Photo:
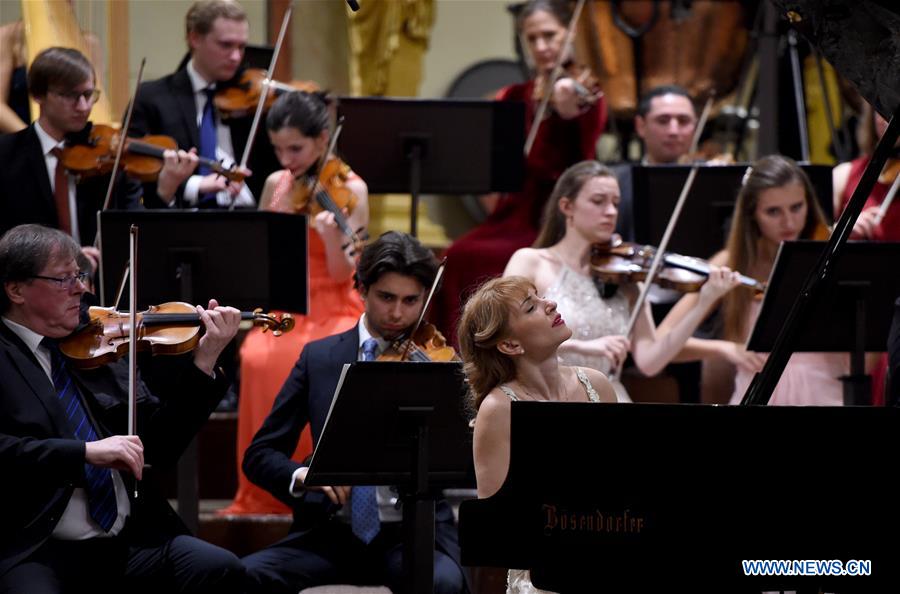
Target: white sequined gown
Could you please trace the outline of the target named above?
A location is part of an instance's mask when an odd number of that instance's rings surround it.
[[[624,335],[630,314],[628,299],[619,291],[610,299],[604,299],[600,294],[592,278],[582,275],[563,264],[560,274],[546,291],[544,297],[554,301],[567,326],[572,330],[574,339],[587,340],[610,335]],[[560,354],[559,359],[562,364],[573,366],[581,366],[596,369],[607,375],[610,373],[610,361],[603,357],[566,352]],[[626,391],[619,381],[613,382],[619,402],[631,402]]]

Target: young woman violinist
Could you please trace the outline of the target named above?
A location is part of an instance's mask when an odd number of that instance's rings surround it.
[[[560,178],[546,206],[543,226],[534,247],[519,249],[509,261],[503,276],[520,275],[534,283],[539,294],[555,301],[574,335],[559,347],[560,360],[566,364],[587,366],[608,373],[619,365],[630,351],[639,370],[646,375],[658,374],[675,356],[714,303],[737,284],[737,275],[727,268],[714,268],[688,315],[663,334],[655,328],[647,303],[636,323],[633,340],[625,336],[631,309],[638,292],[634,285],[600,287],[591,272],[591,245],[609,243],[616,225],[619,199],[618,183],[611,170],[595,161],[585,161],[568,168]],[[620,401],[630,400],[621,384],[615,382]]]
[[[532,244],[538,232],[541,213],[557,179],[566,168],[582,160],[594,158],[598,139],[605,126],[607,116],[605,101],[598,89],[583,80],[583,73],[565,74],[556,81],[549,81],[561,56],[568,62],[564,45],[571,16],[564,3],[547,0],[531,0],[519,12],[516,23],[518,32],[534,66],[534,78],[524,83],[507,86],[496,95],[498,100],[524,102],[526,134],[534,127],[538,127],[534,142],[527,156],[522,191],[502,195],[486,221],[455,241],[447,250],[447,270],[435,304],[436,324],[448,335],[454,334],[458,315],[462,304],[461,297],[467,294],[482,280],[500,273],[515,250]],[[550,93],[545,117],[538,122],[535,117],[542,98]],[[584,86],[588,92],[587,98],[583,93]]]
[[[760,158],[749,168],[738,196],[726,248],[712,258],[711,263],[737,268],[760,281],[765,281],[771,272],[780,242],[802,239],[827,239],[828,228],[809,179],[793,160],[779,155]],[[754,374],[766,362],[763,355],[746,351],[743,346],[758,315],[761,304],[749,291],[739,290],[725,295],[721,302],[722,340],[690,339],[678,359],[685,360],[697,358],[726,360],[737,368],[731,399],[732,404],[739,403]],[[837,353],[794,353],[769,401],[773,405],[841,405],[843,401],[841,384],[837,377],[848,372],[847,354]],[[693,307],[694,295],[688,294],[679,301],[661,325],[662,330],[676,322]]]
[[[352,240],[339,228],[334,212],[323,210],[310,217],[309,249],[308,260],[303,265],[309,272],[309,315],[295,315],[296,323],[294,330],[273,340],[272,334],[252,329],[240,348],[241,376],[238,414],[238,469],[245,451],[270,410],[277,394],[307,342],[347,330],[355,324],[364,310],[359,295],[354,289],[352,278],[356,267]],[[260,209],[308,215],[310,205],[317,201],[308,190],[310,176],[317,176],[322,162],[326,162],[328,171],[338,173],[323,183],[332,195],[352,193],[353,212],[344,212],[347,226],[356,232],[368,224],[367,185],[345,165],[326,155],[330,139],[328,106],[325,95],[317,93],[293,92],[280,97],[269,112],[266,121],[270,139],[283,170],[273,173],[266,181],[260,201]],[[265,491],[252,485],[240,471],[238,493],[226,513],[288,513],[289,509]],[[307,428],[294,454],[294,459],[301,460],[311,452],[312,447]]]

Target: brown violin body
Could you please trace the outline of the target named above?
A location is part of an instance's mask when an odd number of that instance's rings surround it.
[[[83,141],[76,144],[69,144],[63,149],[62,160],[64,166],[73,173],[85,177],[107,174],[112,171],[120,137],[120,131],[109,126],[94,124]],[[128,139],[126,149],[123,153],[121,166],[125,173],[142,181],[151,181],[157,178],[163,166],[162,152],[167,149],[177,150],[177,144],[173,137],[159,135],[157,136],[146,136],[140,139]],[[130,149],[136,142],[155,148],[159,156],[148,155]]]
[[[603,92],[598,78],[591,72],[590,68],[570,60],[563,66],[563,70],[558,80],[569,78],[574,81],[579,107],[586,109],[597,103]],[[538,77],[535,81],[533,99],[539,103],[545,92],[545,81],[544,77]]]
[[[352,212],[355,208],[357,201],[357,196],[345,185],[351,171],[349,166],[341,160],[335,157],[330,157],[325,163],[315,178],[299,179],[302,183],[297,183],[291,197],[291,202],[295,211],[313,216],[324,210],[331,210],[330,201],[338,210]]]
[[[243,117],[256,111],[266,78],[264,70],[249,68],[243,72],[235,83],[225,86],[216,92],[214,102],[221,117],[228,118]],[[321,89],[314,81],[293,81],[288,84],[270,80],[269,88],[264,106],[264,110],[271,108],[278,96],[285,92],[296,91],[316,92]]]
[[[404,339],[395,341],[387,350],[378,357],[377,361],[445,362],[461,360],[453,347],[447,344],[445,337],[430,323],[422,323],[411,338]]]
[[[60,342],[60,350],[75,367],[83,369],[92,369],[112,362],[128,353],[130,334],[129,317],[128,312],[119,312],[112,308],[90,307],[88,324]],[[170,302],[149,308],[136,314],[138,350],[156,355],[176,355],[192,351],[200,340],[201,323],[196,308],[191,304],[180,302]],[[295,323],[289,314],[284,314],[280,320],[257,311],[251,312],[242,312],[241,317],[263,325],[265,329],[271,328],[276,336],[291,330]]]
[[[63,150],[62,159],[63,165],[71,172],[82,177],[88,177],[107,174],[112,171],[121,136],[120,131],[110,126],[94,124],[90,124],[85,134],[80,134],[77,141],[69,142]],[[163,155],[165,150],[177,150],[178,146],[174,138],[162,135],[149,135],[141,138],[128,137],[122,156],[121,168],[126,174],[143,182],[153,181],[157,178],[163,166]],[[201,158],[199,162],[208,166],[214,171],[233,181],[242,181],[245,177],[243,173],[222,166],[217,162]]]
[[[591,250],[591,270],[594,277],[606,283],[619,285],[645,281],[653,259],[657,251],[655,247],[621,241],[620,237],[614,236],[612,242],[605,244],[593,244]],[[658,286],[683,292],[694,292],[699,290],[707,280],[710,266],[707,261],[696,258],[666,253],[656,275],[652,282]],[[764,284],[750,277],[740,275],[741,284],[761,293],[765,290]]]

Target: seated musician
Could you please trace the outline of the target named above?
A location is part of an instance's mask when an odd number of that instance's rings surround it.
[[[644,154],[640,164],[647,165],[667,165],[678,164],[689,154],[698,119],[693,100],[685,88],[675,85],[666,85],[653,88],[640,99],[634,121],[635,131],[643,143]],[[633,188],[631,173],[631,164],[613,166],[621,188],[621,214],[615,230],[628,241],[634,241],[634,228],[632,198]]]
[[[638,293],[636,283],[603,286],[592,272],[592,245],[610,243],[617,218],[619,203],[619,186],[610,169],[595,161],[585,161],[567,169],[560,178],[545,208],[543,227],[533,248],[522,248],[513,255],[504,272],[505,276],[520,275],[529,279],[541,295],[556,302],[575,335],[560,346],[559,354],[561,362],[594,368],[607,374],[618,367],[631,351],[638,369],[646,375],[656,375],[671,361],[714,303],[737,284],[736,275],[726,268],[713,268],[710,282],[705,283],[691,313],[665,334],[657,332],[647,303],[634,329],[633,340],[625,336],[631,311]],[[620,401],[630,401],[624,387],[617,380],[614,385]]]
[[[363,250],[357,269],[356,284],[366,308],[357,325],[350,330],[306,344],[264,423],[245,454],[243,470],[250,479],[293,509],[295,521],[287,538],[243,559],[254,591],[269,593],[294,593],[307,587],[333,583],[383,584],[398,592],[402,591],[401,512],[395,508],[396,496],[389,487],[303,487],[308,467],[291,459],[305,425],[310,424],[315,443],[321,432],[344,364],[359,360],[373,360],[416,323],[439,266],[433,254],[410,235],[389,231]],[[458,540],[452,512],[446,501],[440,500],[436,508],[434,571],[434,592],[458,593],[466,588],[459,562]]]
[[[224,346],[236,335],[241,313],[210,300],[209,309],[196,308],[205,331],[190,360],[179,357],[167,362],[173,378],[170,391],[151,394],[144,383],[137,383],[137,435],[125,435],[128,406],[128,362],[124,358],[91,370],[75,369],[62,355],[60,342],[77,328],[86,275],[77,264],[79,245],[63,231],[37,225],[21,225],[7,232],[0,240],[0,409],[0,473],[6,478],[0,509],[0,592],[51,594],[61,592],[242,592],[243,567],[232,553],[192,537],[157,489],[140,487],[140,498],[134,498],[135,479],[142,480],[145,461],[157,470],[174,464],[224,393],[227,382],[214,365]]]
[[[255,109],[223,122],[224,115],[215,106],[215,93],[239,74],[249,36],[249,24],[246,12],[238,3],[230,0],[199,0],[192,4],[185,17],[186,40],[190,54],[173,74],[141,84],[133,115],[132,130],[136,135],[157,134],[172,136],[181,149],[196,148],[200,156],[230,165],[241,161],[249,136]],[[178,206],[207,208],[254,207],[266,176],[279,167],[260,125],[247,166],[255,175],[247,177],[247,183],[231,181],[202,167],[177,189],[176,200]],[[148,184],[148,194],[152,194],[152,184]]]
[[[615,389],[602,373],[591,368],[560,366],[558,355],[559,346],[573,335],[557,310],[556,303],[539,295],[533,283],[520,275],[490,280],[480,287],[466,303],[460,319],[458,339],[474,406],[477,411],[474,430],[474,458],[478,496],[482,498],[491,496],[499,489],[507,475],[510,455],[510,403],[514,400],[616,402]],[[536,593],[531,584],[529,572],[510,569],[507,593]]]
[[[96,211],[102,210],[110,175],[102,175],[80,180],[65,170],[58,155],[71,141],[71,136],[85,129],[99,92],[95,87],[96,78],[93,67],[86,57],[73,48],[50,47],[37,55],[28,73],[29,92],[39,106],[39,117],[33,124],[18,132],[0,136],[0,230],[0,234],[20,224],[33,223],[54,227],[69,233],[80,243],[96,269],[100,253],[93,246],[96,230]],[[166,151],[162,169],[156,187],[161,201],[172,201],[176,188],[191,174],[196,165],[196,156],[182,151]],[[120,174],[111,201],[111,208],[124,209],[140,207],[142,192],[140,184]]]
[[[825,219],[807,175],[792,159],[778,155],[760,158],[748,169],[738,196],[726,247],[710,260],[714,264],[733,267],[764,283],[770,275],[781,242],[802,239],[826,240],[829,232]],[[691,338],[677,359],[688,360],[702,357],[706,364],[716,360],[729,362],[729,366],[719,371],[721,382],[716,382],[730,397],[731,404],[739,403],[754,374],[760,370],[765,360],[764,355],[747,351],[743,346],[759,313],[761,301],[747,290],[736,290],[721,298],[721,340]],[[793,354],[770,400],[772,405],[841,405],[843,401],[841,382],[836,378],[849,372],[847,353],[797,353]],[[675,323],[694,306],[695,295],[689,294],[682,298],[662,324],[662,329]],[[703,397],[713,401],[729,400],[726,394]]]

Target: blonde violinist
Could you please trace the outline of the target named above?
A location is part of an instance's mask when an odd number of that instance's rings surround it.
[[[309,311],[307,315],[296,315],[295,330],[273,341],[271,334],[252,329],[240,349],[241,378],[238,414],[238,464],[272,406],[276,395],[307,342],[353,328],[363,310],[363,304],[353,286],[356,241],[341,228],[350,228],[356,236],[368,223],[367,187],[363,180],[337,159],[328,155],[330,135],[327,102],[324,94],[299,91],[281,95],[269,112],[266,121],[269,137],[283,169],[270,175],[265,184],[260,203],[260,209],[308,215],[311,229],[308,235],[309,251],[307,261],[298,263],[297,273],[309,270]],[[288,513],[290,509],[263,490],[251,484],[240,471],[238,491],[228,513]],[[311,452],[311,441],[307,430],[297,447],[294,458],[301,460]],[[335,211],[322,207],[321,201],[343,199],[346,204]]]
[[[591,263],[592,244],[609,244],[616,224],[619,200],[619,185],[611,170],[596,161],[585,161],[569,168],[560,178],[546,206],[542,231],[533,247],[517,250],[507,265],[504,276],[518,275],[528,278],[536,287],[539,295],[555,301],[572,331],[572,337],[559,347],[560,360],[565,364],[587,366],[607,373],[619,367],[630,351],[639,370],[646,375],[655,375],[671,361],[714,303],[737,284],[736,275],[727,268],[714,268],[699,294],[695,308],[669,331],[662,333],[655,328],[648,305],[638,318],[632,337],[625,336],[631,309],[637,295],[634,284],[616,286],[600,284],[592,274]],[[623,386],[616,381],[615,385],[620,401],[629,401]]]

